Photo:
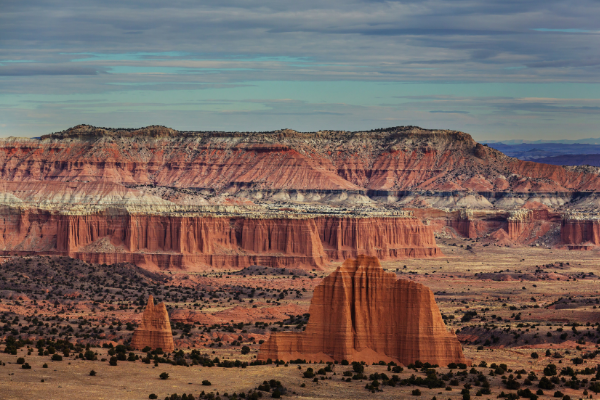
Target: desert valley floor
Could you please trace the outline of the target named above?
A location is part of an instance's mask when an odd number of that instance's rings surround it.
[[[494,399],[503,393],[507,399],[535,395],[539,398],[555,398],[558,392],[571,398],[597,398],[596,390],[600,391],[595,370],[600,339],[600,301],[597,251],[573,251],[533,247],[502,247],[481,244],[472,239],[437,239],[442,258],[386,261],[381,264],[400,278],[418,281],[432,289],[447,327],[455,331],[472,366],[427,368],[419,365],[396,372],[386,365],[365,365],[363,379],[350,379],[354,365],[335,364],[325,371],[327,364],[251,365],[237,368],[232,361],[253,362],[261,344],[272,331],[301,331],[306,323],[313,288],[341,263],[333,263],[321,271],[250,267],[240,271],[178,272],[156,273],[129,266],[94,266],[94,274],[88,274],[90,266],[82,261],[66,258],[38,256],[6,259],[0,272],[0,325],[8,333],[27,333],[29,337],[55,338],[55,343],[31,341],[18,349],[16,354],[0,353],[0,398],[5,399],[147,399],[153,393],[158,398],[241,398],[272,397],[274,390],[262,386],[264,381],[276,380],[287,390],[285,398],[386,398],[463,399],[466,388],[472,398]],[[127,342],[139,320],[148,293],[165,302],[170,311],[176,350],[184,350],[176,356],[184,366],[147,359],[147,353],[126,350],[128,361],[119,360],[115,367],[108,364],[110,344]],[[191,353],[194,348],[209,359],[220,358],[214,367],[198,365]],[[68,356],[58,350],[67,336],[73,345]],[[87,350],[97,353],[95,361],[84,359]],[[313,368],[315,377],[303,377],[308,368]],[[53,353],[62,355],[62,361],[52,361]],[[397,385],[383,385],[384,379],[381,374]],[[36,285],[52,289],[31,291]],[[32,369],[22,369],[23,361]],[[166,371],[168,379],[158,377]]]

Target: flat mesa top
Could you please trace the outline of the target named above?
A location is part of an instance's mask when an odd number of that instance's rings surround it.
[[[181,131],[159,125],[155,125],[139,128],[118,128],[98,127],[82,124],[63,131],[41,136],[40,140],[74,138],[85,139],[109,136],[114,137],[150,137],[157,138],[180,137],[244,137],[256,139],[261,137],[270,138],[280,137],[297,138],[327,138],[331,139],[356,138],[369,138],[373,139],[400,136],[450,136],[473,140],[467,133],[451,130],[433,130],[412,126],[401,126],[361,131],[327,130],[322,130],[314,132],[301,132],[290,129],[284,129],[272,131],[249,132],[203,131]]]

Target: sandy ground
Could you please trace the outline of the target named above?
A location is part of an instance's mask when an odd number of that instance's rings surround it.
[[[488,376],[489,368],[478,368],[480,362],[508,364],[508,369],[533,371],[541,378],[543,367],[552,362],[560,369],[567,366],[581,368],[597,366],[597,359],[584,361],[583,365],[575,366],[571,360],[597,348],[600,337],[595,326],[600,320],[600,309],[595,308],[600,295],[598,252],[573,251],[533,248],[476,247],[472,250],[464,250],[469,241],[451,240],[440,246],[445,256],[439,259],[387,261],[382,262],[385,269],[396,272],[399,278],[412,279],[429,286],[434,291],[442,315],[455,318],[446,320],[449,328],[457,331],[466,355],[476,368]],[[161,364],[157,367],[139,362],[120,362],[116,368],[103,361],[85,361],[68,358],[61,362],[51,362],[48,356],[26,355],[25,348],[19,352],[33,368],[25,371],[16,362],[17,356],[0,353],[0,359],[5,365],[0,367],[0,399],[147,399],[150,393],[156,393],[160,400],[171,394],[193,393],[196,397],[203,391],[229,395],[254,389],[265,380],[278,379],[287,389],[289,398],[412,398],[411,392],[415,387],[385,387],[383,392],[372,393],[365,389],[366,381],[341,382],[341,372],[350,368],[337,366],[331,380],[315,382],[303,378],[297,366],[258,366],[245,368],[187,367]],[[308,288],[302,299],[282,300],[281,306],[292,304],[308,311],[312,288],[330,271],[325,271],[313,279],[298,279],[256,276],[237,279],[227,274],[202,277],[216,287],[238,283],[248,286],[280,288]],[[462,383],[452,390],[419,388],[423,394],[419,398],[456,399],[461,398]],[[237,311],[226,314],[229,320],[244,319],[243,307],[253,310],[247,301],[236,305],[222,304],[204,308],[204,312],[221,312],[238,307]],[[240,358],[239,350],[225,346],[221,348],[200,348],[217,356],[233,359]],[[493,394],[475,398],[475,390],[471,389],[472,398],[495,399],[502,391],[509,392],[497,377],[489,377]],[[551,398],[556,389],[574,398],[584,398],[583,391],[560,387],[546,392],[541,398]],[[544,356],[547,349],[560,352],[564,358],[558,359]],[[469,321],[460,321],[467,310],[477,312],[477,316]],[[385,366],[368,366],[366,373],[385,372]],[[404,379],[414,373],[418,376],[425,375],[404,369],[399,378]],[[567,323],[579,322],[578,334],[574,334]],[[252,347],[248,361],[258,353],[257,345]],[[165,380],[158,379],[161,372],[169,372],[170,378]],[[202,386],[201,382],[206,379],[212,382],[212,386]],[[537,360],[530,356],[534,350],[541,356]],[[558,339],[561,333],[569,333],[565,340]],[[530,388],[534,393],[538,388],[535,381]],[[98,376],[88,376],[93,368]],[[94,349],[102,355],[107,349]],[[448,368],[438,368],[438,372],[445,373]],[[500,339],[491,344],[494,335]],[[42,368],[45,361],[50,366],[46,369]],[[595,377],[579,375],[579,379]],[[257,300],[261,307],[268,305]]]

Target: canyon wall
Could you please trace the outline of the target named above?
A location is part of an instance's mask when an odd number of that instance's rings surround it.
[[[572,249],[587,249],[591,247],[600,245],[600,220],[593,218],[572,218],[566,217],[562,220],[561,227],[561,242]]]
[[[522,208],[508,211],[502,210],[480,210],[468,209],[444,211],[437,209],[406,209],[415,217],[428,222],[434,233],[445,237],[449,234],[455,236],[472,239],[485,243],[493,243],[505,245],[533,245],[547,241],[553,245],[559,245],[560,238],[558,234],[561,226],[562,213],[553,211],[539,203],[529,203]]]
[[[338,217],[296,218],[272,218],[185,216],[136,214],[113,210],[89,214],[70,214],[25,208],[4,206],[0,211],[0,250],[5,254],[27,254],[32,252],[67,255],[96,263],[130,262],[148,268],[166,269],[243,268],[253,264],[277,267],[298,267],[322,269],[330,260],[337,260],[366,251],[386,259],[395,259],[411,257],[433,257],[442,255],[434,240],[432,229],[415,218],[360,218]]]
[[[259,360],[288,360],[303,359],[314,362],[325,361],[364,361],[369,364],[381,361],[401,363],[407,365],[418,360],[432,364],[467,363],[460,344],[454,334],[447,330],[435,301],[433,293],[424,285],[408,280],[397,280],[395,274],[384,271],[377,258],[362,255],[355,259],[349,259],[315,288],[309,311],[310,317],[306,330],[301,333],[275,333],[262,345],[258,356]]]
[[[559,216],[573,208],[586,212],[600,208],[600,170],[589,167],[566,168],[517,160],[474,141],[469,134],[448,130],[428,130],[412,126],[353,132],[341,131],[299,132],[288,130],[268,132],[203,132],[179,131],[159,126],[136,129],[113,129],[82,125],[37,139],[12,138],[0,139],[0,204],[52,210],[57,212],[22,211],[19,215],[0,215],[0,247],[7,251],[64,253],[93,262],[131,261],[155,268],[186,268],[199,264],[220,267],[242,267],[253,263],[281,266],[301,265],[319,269],[329,260],[340,260],[366,253],[384,260],[411,257],[431,257],[440,255],[432,234],[451,235],[509,245],[556,245],[553,236],[559,227],[565,228],[562,243],[572,247],[595,240],[568,232],[582,228],[561,224]],[[173,218],[157,210],[165,207],[246,206],[245,215],[253,214],[254,222],[245,222],[236,213],[220,212],[224,219],[216,221],[182,215]],[[411,208],[416,219],[395,222],[394,213]],[[266,214],[289,209],[292,223],[274,219]],[[145,210],[129,214],[109,210],[140,207]],[[76,213],[61,213],[62,207],[80,206]],[[377,223],[349,216],[367,216]],[[516,215],[523,208],[528,213]]]
[[[112,129],[81,125],[58,133],[44,136],[39,140],[10,138],[0,141],[0,179],[11,181],[111,182],[119,184],[152,185],[167,187],[216,189],[291,190],[392,191],[423,190],[441,192],[461,191],[490,192],[549,193],[600,190],[600,177],[592,171],[542,164],[514,159],[476,142],[466,133],[448,130],[429,130],[411,126],[360,132],[326,131],[301,133],[291,130],[267,132],[185,132],[157,126],[135,129]]]
[[[377,257],[383,260],[403,258],[423,258],[439,256],[441,253],[436,245],[432,227],[424,225],[420,220],[411,218],[398,223],[398,218],[343,218],[330,217],[315,219],[326,254],[330,258],[336,260],[342,260],[364,254]]]

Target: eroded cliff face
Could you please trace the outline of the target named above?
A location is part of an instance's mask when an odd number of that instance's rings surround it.
[[[311,317],[304,333],[274,333],[262,346],[258,356],[258,360],[285,360],[304,359],[312,361],[364,361],[368,363],[383,361],[392,361],[406,365],[418,360],[440,365],[452,363],[466,363],[461,346],[455,335],[446,329],[432,292],[426,286],[407,280],[397,280],[395,274],[384,271],[377,258],[362,255],[355,259],[349,259],[315,288],[309,311]]]
[[[358,254],[366,249],[385,259],[398,259],[410,257],[434,257],[442,255],[435,243],[432,229],[415,218],[365,218],[333,217],[303,218],[262,218],[159,215],[133,214],[117,210],[86,214],[65,214],[53,211],[5,206],[0,209],[0,248],[6,254],[41,252],[45,254],[61,254],[95,263],[129,262],[151,269],[174,269],[202,270],[210,267],[223,268],[242,268],[252,265],[262,265],[276,267],[297,267],[322,269],[330,260]]]
[[[600,221],[596,216],[576,215],[568,215],[563,218],[561,225],[561,240],[568,248],[576,250],[588,250],[596,246],[600,245]]]
[[[141,350],[147,347],[154,349],[161,349],[168,354],[174,350],[174,343],[168,313],[164,303],[154,304],[154,300],[152,295],[150,295],[145,309],[142,316],[142,320],[140,326],[134,330],[131,344],[134,349]]]
[[[352,132],[336,131],[301,133],[289,130],[257,133],[211,132],[180,132],[163,127],[150,127],[134,130],[98,128],[83,125],[52,135],[46,135],[40,140],[3,140],[0,146],[0,178],[11,181],[39,181],[86,182],[103,181],[128,184],[149,184],[166,187],[242,190],[303,190],[382,191],[431,190],[439,192],[463,191],[488,192],[564,192],[600,189],[600,179],[597,174],[555,166],[517,160],[477,143],[466,133],[444,130],[428,130],[415,127],[398,127],[366,132]]]
[[[65,252],[92,262],[129,261],[161,269],[201,265],[241,267],[254,263],[278,266],[322,267],[325,262],[368,254],[382,259],[439,256],[431,231],[506,245],[554,244],[553,234],[560,225],[560,214],[573,208],[590,211],[600,207],[598,169],[570,168],[519,161],[474,141],[469,134],[447,130],[428,130],[410,126],[362,132],[326,131],[304,133],[287,130],[268,132],[185,132],[157,126],[135,129],[111,129],[82,125],[38,139],[0,139],[0,203],[58,211],[34,216],[5,216],[2,244],[8,250]],[[266,222],[241,223],[236,213],[218,212],[219,217],[233,216],[233,228],[213,222],[181,218],[171,219],[172,213],[163,211],[188,207],[184,213],[202,213],[201,207],[246,207],[245,214]],[[268,214],[284,209],[300,219],[309,215],[314,222],[274,223]],[[415,220],[396,223],[391,217],[402,209],[416,209],[415,216],[428,225]],[[75,218],[59,218],[64,207],[80,207]],[[377,225],[364,219],[345,217],[355,215],[377,218]],[[530,214],[515,218],[521,208]],[[532,203],[539,205],[538,209],[527,208]],[[570,243],[568,231],[563,242]],[[429,217],[441,212],[445,217]]]
[[[424,225],[420,220],[412,218],[399,223],[398,218],[318,218],[316,222],[325,252],[330,259],[342,260],[364,254],[377,257],[382,260],[404,258],[425,258],[438,256],[442,254],[436,245],[432,227]]]

